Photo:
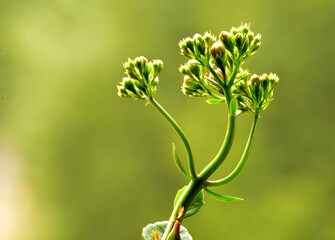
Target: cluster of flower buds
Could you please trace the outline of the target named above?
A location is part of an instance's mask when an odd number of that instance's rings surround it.
[[[186,95],[192,97],[202,97],[207,95],[206,89],[204,85],[207,85],[207,81],[204,76],[204,66],[203,66],[197,61],[194,59],[190,59],[186,64],[181,66],[178,70],[182,73],[185,74],[184,79],[184,81],[182,87],[182,92]]]
[[[255,113],[259,113],[264,110],[265,110],[269,103],[272,99],[273,95],[273,91],[279,80],[279,78],[276,74],[270,73],[269,75],[265,74],[259,76],[255,74],[250,77],[240,81],[234,85],[233,92],[235,96],[239,103],[239,109],[243,112]]]
[[[205,61],[209,61],[210,57],[210,49],[212,45],[216,40],[215,36],[211,35],[210,33],[206,32],[204,35],[196,34],[192,38],[188,37],[182,40],[179,44],[181,51],[182,54],[189,58],[198,60],[199,61],[203,63]]]
[[[260,46],[261,35],[259,34],[255,35],[250,29],[250,25],[246,24],[244,24],[237,28],[232,28],[230,32],[222,31],[219,37],[225,48],[231,55],[233,59],[240,59],[242,60],[255,53],[256,51]]]
[[[160,60],[154,60],[150,62],[144,57],[142,56],[137,58],[134,60],[129,59],[124,65],[126,77],[121,81],[119,86],[117,86],[118,90],[118,94],[120,97],[131,98],[135,100],[140,99],[146,100],[154,95],[157,90],[158,79],[158,75],[163,67],[163,62]]]

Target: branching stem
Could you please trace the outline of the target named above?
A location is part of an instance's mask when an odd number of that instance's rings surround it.
[[[255,114],[251,130],[249,136],[247,144],[242,156],[238,164],[235,168],[229,175],[224,178],[220,180],[214,181],[207,181],[205,186],[208,187],[219,187],[224,185],[230,182],[236,177],[237,177],[242,170],[250,154],[252,146],[254,141],[257,123],[259,116],[258,114]]]
[[[193,156],[189,142],[185,134],[178,124],[177,123],[168,113],[155,99],[151,97],[149,100],[156,109],[164,116],[177,132],[183,143],[185,147],[187,155],[188,161],[188,165],[190,174],[193,180],[197,178],[197,175],[193,158]]]

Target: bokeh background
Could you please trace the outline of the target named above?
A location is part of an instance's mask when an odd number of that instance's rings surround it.
[[[226,112],[223,105],[208,105],[201,99],[189,99],[180,92],[182,76],[177,68],[187,60],[179,54],[178,42],[183,38],[207,31],[217,34],[243,22],[250,22],[254,32],[262,34],[262,45],[257,54],[251,57],[244,66],[254,73],[275,72],[282,78],[275,92],[275,100],[262,115],[254,148],[246,167],[238,179],[218,192],[244,198],[244,202],[222,203],[206,195],[206,206],[196,215],[183,223],[196,240],[220,239],[249,240],[330,240],[335,239],[335,210],[334,143],[335,125],[334,64],[335,46],[334,42],[335,0],[295,0],[285,1],[248,0],[234,1],[144,0],[140,1],[84,0],[1,0],[0,5],[0,240],[45,240],[140,239],[142,227],[149,223],[168,219],[176,190],[188,183],[173,165],[170,143],[175,142],[181,156],[185,156],[179,139],[174,131],[156,110],[140,101],[121,99],[116,96],[116,86],[124,75],[122,64],[129,57],[143,56],[162,59],[164,63],[156,98],[177,120],[189,137],[199,170],[214,157],[222,142],[226,126]],[[238,121],[237,138],[231,153],[216,177],[222,177],[232,169],[241,155],[251,123],[251,116],[241,116]]]

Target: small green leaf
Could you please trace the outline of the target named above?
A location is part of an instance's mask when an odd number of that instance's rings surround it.
[[[187,178],[192,179],[189,174],[184,167],[177,153],[176,148],[174,144],[175,143],[172,143],[173,147],[173,155],[174,161],[177,167]]]
[[[216,104],[222,102],[224,102],[224,100],[218,99],[208,99],[205,101],[209,104]]]
[[[164,232],[168,224],[168,221],[160,221],[162,222],[157,222],[153,224],[149,224],[145,227],[143,228],[142,235],[142,239],[145,240],[153,240],[152,231],[156,231],[157,230],[159,235],[159,239],[162,239]],[[181,240],[192,240],[192,238],[185,227],[181,226],[180,227],[180,232]]]
[[[228,196],[224,196],[217,193],[213,192],[206,188],[203,189],[209,194],[215,198],[216,198],[222,201],[243,201],[244,199],[236,197]]]
[[[204,199],[204,194],[202,190],[196,195],[196,196],[191,203],[188,208],[185,214],[184,213],[184,218],[190,217],[191,216],[197,213],[204,204],[205,204]],[[186,190],[187,186],[185,186],[181,189],[179,189],[176,195],[174,202],[174,206],[176,205],[179,199],[185,190]]]
[[[230,103],[230,107],[231,115],[235,116],[236,114],[237,109],[238,111],[238,102],[235,97],[234,99],[232,99]]]

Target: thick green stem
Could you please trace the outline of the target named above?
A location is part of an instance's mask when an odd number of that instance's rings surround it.
[[[214,159],[209,163],[199,175],[199,179],[206,181],[223,162],[228,154],[233,142],[234,137],[235,133],[235,126],[236,116],[231,114],[230,111],[230,103],[232,99],[232,96],[230,91],[225,91],[225,95],[226,97],[229,114],[228,115],[228,124],[225,139],[218,153]]]
[[[180,197],[178,201],[174,207],[173,211],[170,217],[169,222],[165,230],[162,240],[167,240],[167,238],[169,234],[172,230],[178,214],[178,212],[181,206],[184,207],[184,211],[186,212],[189,206],[195,197],[203,188],[203,182],[202,182],[197,179],[195,179],[190,182],[187,186],[187,187]]]
[[[195,179],[197,178],[197,174],[195,168],[194,159],[193,161],[193,156],[190,145],[187,138],[183,131],[180,127],[176,122],[154,98],[150,98],[149,100],[156,109],[164,116],[177,132],[181,139],[185,147],[187,154],[189,171],[192,178]]]
[[[229,175],[224,178],[220,180],[214,181],[207,181],[206,183],[206,187],[219,187],[224,185],[230,182],[236,177],[237,177],[242,170],[250,154],[252,146],[254,141],[257,123],[258,118],[259,118],[258,114],[255,114],[251,130],[249,136],[247,144],[242,156],[238,164],[235,168]]]

